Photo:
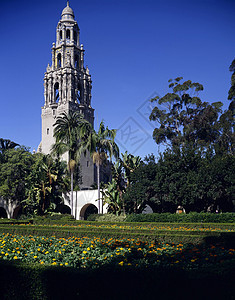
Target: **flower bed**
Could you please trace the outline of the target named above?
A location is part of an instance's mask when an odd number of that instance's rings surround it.
[[[81,238],[73,237],[67,239],[63,238],[34,236],[23,236],[8,234],[0,234],[0,259],[42,264],[51,265],[76,267],[77,268],[96,268],[104,265],[129,266],[139,267],[148,266],[180,266],[180,268],[186,269],[215,266],[234,259],[234,255],[235,249],[228,248],[218,245],[209,245],[203,244],[198,246],[187,244],[152,243],[135,239],[111,239],[91,238],[85,237]]]

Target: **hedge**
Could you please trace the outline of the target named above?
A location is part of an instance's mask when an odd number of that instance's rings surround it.
[[[233,299],[235,291],[234,280],[235,273],[233,268],[229,264],[221,263],[220,269],[206,269],[185,271],[177,267],[166,268],[152,267],[145,268],[119,267],[107,266],[93,270],[77,269],[61,267],[50,267],[12,262],[0,261],[0,281],[1,299],[21,300],[56,299],[126,299],[183,299]]]
[[[201,223],[235,223],[235,213],[218,213],[220,214],[212,213],[202,213],[190,212],[192,213],[184,214],[159,213],[145,214],[133,214],[127,215],[126,219],[124,220],[127,222],[175,222],[184,223],[188,222],[190,223],[194,222]]]
[[[214,239],[223,243],[228,244],[232,247],[234,244],[234,232],[206,231],[201,231],[197,226],[198,230],[190,231],[181,230],[173,231],[161,229],[162,230],[153,229],[149,228],[145,229],[138,228],[138,223],[131,223],[135,226],[131,228],[104,228],[96,227],[82,228],[68,226],[64,226],[36,225],[20,226],[22,225],[0,225],[0,233],[7,233],[23,235],[50,236],[62,237],[67,238],[71,236],[80,237],[87,237],[94,238],[92,237],[107,238],[118,238],[116,239],[124,238],[139,239],[147,241],[152,241],[172,243],[191,243],[195,244],[204,242],[210,239]]]

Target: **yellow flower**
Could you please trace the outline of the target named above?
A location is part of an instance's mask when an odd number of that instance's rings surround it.
[[[15,256],[12,258],[16,260],[17,258],[17,256]]]
[[[44,264],[43,260],[42,262],[41,260],[40,264]]]
[[[120,264],[118,265],[123,266],[124,262],[122,261],[118,263]]]
[[[68,265],[67,261],[65,264],[66,265]]]
[[[10,254],[6,253],[5,256],[8,256]]]
[[[83,254],[86,254],[87,252],[88,251],[83,251]]]
[[[90,249],[88,246],[87,250],[89,251]]]
[[[35,260],[37,257],[38,256],[34,256]]]

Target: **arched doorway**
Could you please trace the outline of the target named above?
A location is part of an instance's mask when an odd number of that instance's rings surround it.
[[[7,214],[6,210],[2,207],[0,207],[0,218],[7,218]]]
[[[80,219],[85,220],[87,220],[88,216],[92,214],[97,214],[98,212],[98,208],[93,204],[89,204],[91,203],[84,205],[81,210],[80,213]]]

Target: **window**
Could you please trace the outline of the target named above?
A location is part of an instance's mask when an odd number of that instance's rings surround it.
[[[55,96],[54,102],[58,102],[60,98],[59,91],[59,84],[60,83],[56,82],[54,88],[54,98]]]
[[[60,30],[60,39],[62,39],[62,30]]]
[[[66,31],[66,39],[70,39],[70,30],[68,28]]]
[[[47,135],[49,135],[49,128],[47,128]]]
[[[89,167],[89,161],[87,161],[87,167]]]
[[[60,68],[61,66],[61,54],[60,52],[57,56],[57,68]]]
[[[80,67],[79,66],[79,62],[78,55],[75,55],[74,66],[76,68]]]
[[[73,34],[74,43],[77,44],[77,33],[74,29]]]

